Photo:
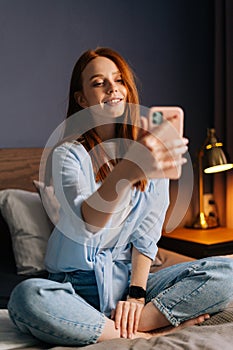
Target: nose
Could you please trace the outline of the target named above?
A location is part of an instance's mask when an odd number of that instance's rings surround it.
[[[108,95],[109,94],[111,94],[118,91],[117,86],[115,82],[109,82],[107,90]]]

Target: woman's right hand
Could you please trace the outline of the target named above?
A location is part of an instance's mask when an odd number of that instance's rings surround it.
[[[186,163],[187,159],[181,156],[188,150],[187,143],[188,145],[188,139],[180,137],[174,129],[172,140],[171,137],[171,127],[170,122],[166,121],[159,125],[154,127],[152,130],[148,131],[148,121],[146,118],[142,118],[142,131],[137,141],[133,141],[129,149],[123,158],[131,162],[130,166],[132,171],[135,176],[135,181],[139,181],[146,177],[153,178],[163,177],[163,171],[170,169],[175,168]]]
[[[131,144],[123,159],[119,162],[105,179],[102,185],[89,197],[82,203],[82,216],[86,224],[89,231],[95,233],[105,226],[111,216],[115,213],[120,213],[130,201],[130,190],[132,185],[137,182],[146,178],[159,178],[164,177],[164,170],[175,168],[185,163],[186,159],[181,156],[187,151],[187,146],[188,140],[180,137],[176,134],[176,138],[169,140],[168,137],[169,125],[165,122],[148,132],[148,126],[145,121],[142,129],[143,131],[136,141],[131,140]]]

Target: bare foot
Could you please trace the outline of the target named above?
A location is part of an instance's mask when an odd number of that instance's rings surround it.
[[[202,323],[203,322],[210,317],[207,313],[198,317],[184,322],[177,327],[171,326],[167,326],[162,328],[158,328],[152,331],[138,332],[134,333],[130,339],[143,338],[150,339],[151,337],[163,335],[171,333],[182,329],[191,326]],[[116,329],[114,321],[110,320],[111,319],[106,318],[106,320],[103,332],[99,338],[98,338],[97,342],[101,342],[106,340],[120,338],[120,329]]]
[[[135,334],[134,334],[133,338],[137,338],[141,337],[144,338],[149,339],[152,337],[164,335],[172,333],[178,331],[187,327],[193,326],[199,324],[200,324],[211,317],[210,316],[209,314],[206,314],[199,316],[196,318],[191,319],[186,321],[182,323],[178,326],[177,327],[171,326],[169,326],[162,328],[157,329],[150,332],[138,332]]]

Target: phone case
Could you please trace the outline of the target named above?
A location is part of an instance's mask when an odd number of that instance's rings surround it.
[[[168,139],[172,140],[174,138],[178,138],[176,136],[183,137],[184,114],[183,110],[179,107],[173,106],[175,107],[168,107],[163,106],[159,107],[151,107],[149,110],[149,130],[160,124],[165,120],[169,122],[168,135]],[[166,170],[161,173],[160,177],[172,179],[176,179],[180,178],[182,170],[182,165]]]

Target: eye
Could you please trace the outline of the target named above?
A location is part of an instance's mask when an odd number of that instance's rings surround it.
[[[104,81],[102,79],[101,81],[97,81],[93,82],[93,86],[96,87],[98,87],[104,85]]]
[[[121,78],[117,78],[116,82],[122,84],[124,84],[124,80],[120,77]]]

